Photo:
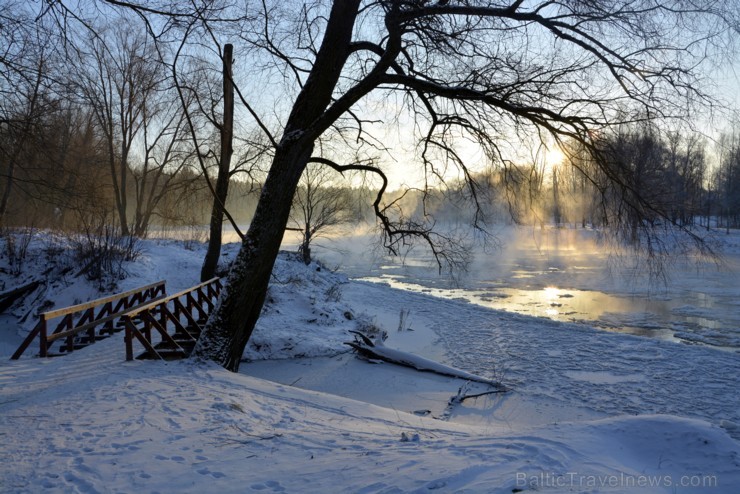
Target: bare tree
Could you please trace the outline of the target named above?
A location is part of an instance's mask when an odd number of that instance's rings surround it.
[[[0,168],[2,188],[0,194],[0,226],[3,226],[10,200],[16,182],[18,170],[24,165],[20,161],[29,141],[33,139],[34,130],[38,127],[43,110],[44,102],[43,87],[48,77],[47,50],[48,37],[42,29],[32,29],[32,24],[17,4],[9,3],[0,15]]]
[[[267,37],[262,45],[295,74],[301,87],[275,147],[275,156],[253,222],[227,281],[229,288],[210,319],[195,353],[235,370],[259,314],[272,267],[289,214],[289,205],[306,164],[310,161],[315,141],[324,133],[341,125],[363,133],[363,121],[353,110],[371,92],[384,89],[403,96],[403,106],[416,115],[417,126],[423,127],[420,160],[429,174],[438,174],[440,160],[453,164],[469,176],[468,167],[456,151],[455,134],[474,139],[493,161],[505,156],[496,129],[506,128],[552,134],[557,141],[569,137],[592,147],[592,133],[620,118],[634,119],[648,112],[669,116],[677,114],[699,94],[688,65],[677,65],[674,54],[694,56],[694,43],[709,37],[696,31],[700,18],[713,18],[711,25],[727,29],[730,19],[721,17],[722,3],[700,7],[692,2],[602,2],[535,3],[461,2],[437,3],[402,1],[377,2],[361,6],[359,1],[334,2],[322,26],[320,42],[315,22],[306,22],[310,56],[293,58],[270,38],[270,11],[265,12],[263,32]],[[390,241],[416,235],[436,247],[430,231],[392,224],[380,206],[380,196],[374,205]],[[637,190],[637,204],[648,206],[651,201]],[[343,172],[356,166],[333,164],[332,168]],[[470,179],[471,196],[475,197],[476,184]],[[624,108],[640,109],[641,113],[618,111]],[[538,50],[522,49],[535,43]]]
[[[293,206],[290,218],[288,229],[300,232],[302,237],[299,251],[305,264],[311,264],[311,245],[315,239],[329,232],[331,228],[350,220],[352,216],[351,201],[349,190],[345,187],[333,185],[331,178],[332,170],[314,162],[306,167],[293,199]]]
[[[0,199],[0,226],[3,226],[11,194],[16,178],[16,169],[21,166],[19,160],[26,147],[27,143],[31,140],[32,129],[39,124],[40,116],[39,110],[42,105],[41,85],[44,77],[43,66],[43,60],[41,59],[34,79],[25,89],[16,92],[23,100],[23,108],[18,108],[16,113],[8,119],[9,125],[0,138],[0,158],[2,162],[5,182]]]
[[[233,45],[216,46],[221,64],[220,69],[220,91],[216,90],[217,83],[209,60],[197,49],[195,54],[185,52],[188,37],[197,37],[197,33],[186,30],[178,45],[171,69],[175,87],[186,115],[189,137],[197,152],[195,157],[212,197],[212,202],[209,226],[208,247],[201,270],[201,279],[205,281],[215,276],[221,248],[224,218],[228,220],[238,236],[243,239],[243,234],[226,205],[232,180],[237,178],[241,181],[249,183],[250,191],[254,191],[257,176],[261,174],[260,167],[266,148],[263,137],[247,131],[246,135],[237,135],[238,128],[235,124],[235,92],[233,70],[234,57]],[[234,141],[240,150],[234,155]],[[220,104],[223,111],[216,110]]]
[[[151,41],[123,17],[108,30],[91,33],[85,51],[81,51],[79,61],[82,72],[79,76],[79,87],[85,102],[93,109],[98,129],[104,137],[107,148],[108,164],[117,213],[123,234],[145,235],[151,215],[165,185],[160,182],[176,174],[185,161],[180,154],[185,121],[182,111],[174,98],[175,92],[168,93],[163,89],[164,68]],[[129,221],[129,184],[134,181],[134,221]]]
[[[253,91],[255,98],[244,104],[273,145],[273,160],[252,222],[230,272],[223,295],[214,310],[194,354],[215,361],[235,371],[261,311],[271,273],[290,214],[292,201],[306,165],[313,159],[316,141],[331,136],[355,152],[320,153],[326,165],[337,171],[362,170],[376,175],[381,184],[373,206],[391,252],[415,237],[427,243],[441,263],[450,261],[444,244],[453,240],[432,230],[433,221],[421,224],[393,221],[383,201],[389,176],[378,166],[341,159],[363,153],[391,154],[375,130],[381,122],[411,122],[404,134],[417,139],[416,155],[409,159],[418,164],[427,188],[445,180],[452,168],[467,179],[472,208],[476,209],[478,187],[469,164],[463,157],[463,146],[473,142],[491,164],[512,167],[520,143],[548,135],[556,142],[569,138],[595,153],[594,137],[610,125],[649,118],[679,118],[706,99],[698,80],[706,57],[737,38],[738,12],[732,3],[718,0],[637,0],[591,1],[455,0],[435,2],[420,0],[341,0],[300,4],[263,1],[261,14],[239,20],[244,43],[251,48],[255,61],[278,81],[273,90],[286,89],[277,97],[268,98],[274,106],[258,112],[265,91]],[[192,9],[161,2],[106,1],[110,4],[129,7],[143,18],[161,17],[149,29],[164,25],[173,30],[201,23],[213,34],[230,16],[222,2],[206,2]],[[634,189],[627,207],[651,211],[651,198]],[[606,167],[602,172],[617,182],[625,178]],[[631,190],[635,182],[625,180],[620,190]]]
[[[187,141],[183,141],[184,114],[173,91],[166,87],[164,66],[157,59],[153,44],[142,31],[138,36],[129,22],[118,19],[116,37],[104,39],[112,33],[87,31],[83,38],[73,29],[59,31],[64,19],[32,12],[36,6],[27,2],[10,2],[0,15],[0,53],[0,176],[0,217],[4,218],[10,206],[16,212],[14,221],[24,222],[23,216],[40,216],[42,224],[62,227],[69,211],[109,206],[108,200],[116,200],[118,218],[124,218],[123,229],[144,236],[160,201],[165,193],[176,193],[183,181],[171,181],[189,162]],[[109,167],[107,177],[100,174],[103,162]],[[41,13],[54,13],[55,9],[42,9]],[[100,160],[104,148],[107,163]]]
[[[740,224],[740,139],[737,130],[722,136],[718,144],[720,159],[720,163],[713,176],[714,190],[717,196],[717,215],[718,221],[723,219],[727,234],[731,228],[737,228]]]
[[[151,221],[157,207],[162,200],[165,194],[173,194],[187,187],[186,183],[174,180],[182,170],[192,166],[192,151],[185,136],[185,117],[182,109],[173,98],[167,98],[161,96],[148,104],[142,116],[142,157],[132,164],[131,175],[135,186],[134,195],[135,210],[131,232],[136,236],[142,237],[146,235]]]

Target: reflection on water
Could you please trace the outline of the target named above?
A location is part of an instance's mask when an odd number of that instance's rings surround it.
[[[567,322],[586,323],[600,328],[633,334],[671,340],[676,339],[669,327],[664,327],[654,313],[655,307],[669,303],[635,297],[625,298],[596,291],[584,290],[568,290],[552,287],[529,289],[523,288],[499,287],[494,290],[488,290],[457,288],[431,288],[396,276],[363,277],[367,281],[385,283],[395,288],[424,293],[451,299],[464,300],[486,307]],[[664,313],[671,310],[657,310]]]
[[[492,251],[478,251],[469,273],[453,280],[440,274],[423,252],[408,256],[403,261],[378,255],[368,257],[366,249],[358,253],[346,240],[342,247],[321,255],[351,276],[370,281],[386,283],[393,287],[453,299],[461,299],[486,307],[567,322],[584,323],[601,329],[688,343],[703,344],[733,351],[740,351],[740,284],[735,282],[740,255],[729,255],[722,270],[713,264],[679,263],[672,265],[668,284],[656,287],[647,277],[645,266],[630,259],[615,259],[604,252],[587,231],[546,230],[514,235],[503,242],[504,248]]]

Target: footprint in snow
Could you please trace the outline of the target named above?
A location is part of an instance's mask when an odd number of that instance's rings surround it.
[[[206,468],[202,468],[198,470],[195,471],[198,473],[202,475],[209,475],[215,478],[222,478],[226,476],[224,473],[216,471],[211,471],[210,469]]]
[[[281,485],[278,481],[271,480],[263,483],[258,483],[250,485],[251,489],[259,491],[269,489],[275,492],[285,492],[286,489],[283,487]]]

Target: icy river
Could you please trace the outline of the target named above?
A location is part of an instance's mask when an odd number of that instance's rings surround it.
[[[369,246],[373,241],[366,237],[321,242],[322,248],[315,248],[316,255],[331,267],[337,267],[351,277],[387,284],[394,287],[450,299],[464,300],[472,304],[567,322],[583,323],[603,330],[620,332],[690,344],[701,344],[740,353],[740,233],[717,234],[715,246],[722,256],[719,260],[677,255],[669,259],[661,276],[654,276],[655,265],[632,256],[616,255],[597,242],[595,233],[587,230],[502,228],[498,233],[499,245],[487,249],[477,248],[468,272],[452,278],[440,274],[424,251],[412,251],[402,259],[388,257]]]

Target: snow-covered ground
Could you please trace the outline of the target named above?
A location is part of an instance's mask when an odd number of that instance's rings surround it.
[[[81,277],[65,274],[10,310],[0,321],[0,491],[5,492],[522,492],[702,492],[735,493],[740,485],[740,395],[735,384],[740,373],[740,357],[737,353],[591,329],[587,327],[493,310],[476,304],[350,279],[316,264],[307,267],[285,255],[279,259],[268,301],[239,375],[195,362],[125,362],[122,334],[65,357],[45,360],[25,356],[19,361],[6,360],[32,325],[33,304],[51,308],[101,295]],[[460,399],[490,390],[486,386],[391,365],[367,363],[348,352],[349,330],[387,330],[387,346],[409,351],[505,383],[511,391]],[[166,278],[169,293],[196,283],[204,247],[186,251],[178,241],[144,241],[142,256],[127,267],[128,277],[118,284],[121,290]],[[2,275],[2,292],[53,269],[59,259],[50,259],[43,234],[32,243],[23,276]],[[398,331],[400,311],[412,311],[403,331]],[[236,245],[225,248],[224,260],[234,256]]]

